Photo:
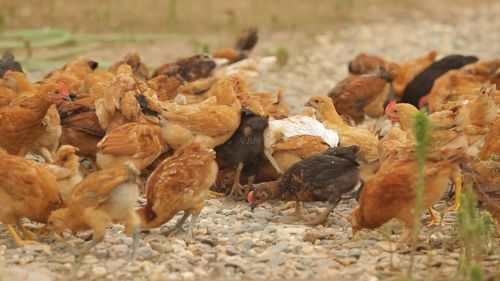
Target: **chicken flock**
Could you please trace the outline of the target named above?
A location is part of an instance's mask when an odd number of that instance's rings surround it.
[[[308,225],[326,224],[329,215],[344,197],[358,199],[351,218],[353,233],[365,229],[374,229],[395,218],[405,224],[402,240],[407,240],[413,227],[417,176],[416,141],[413,131],[415,117],[420,108],[426,107],[431,125],[429,146],[425,162],[426,185],[423,204],[431,213],[434,224],[441,218],[431,207],[444,196],[449,186],[454,186],[456,199],[451,209],[456,210],[460,207],[460,194],[464,188],[472,188],[491,215],[500,223],[500,93],[495,88],[500,85],[500,59],[481,60],[473,56],[451,55],[438,59],[435,51],[399,64],[370,54],[359,54],[348,65],[349,75],[325,95],[309,97],[301,112],[290,114],[284,91],[276,93],[256,91],[254,84],[274,61],[272,57],[252,57],[251,53],[258,40],[257,29],[250,29],[242,34],[234,48],[219,49],[210,55],[196,55],[163,65],[151,73],[136,53],[131,53],[108,69],[102,69],[97,62],[82,57],[32,83],[12,55],[6,52],[0,62],[0,220],[5,226],[18,246],[35,243],[39,235],[52,235],[59,240],[63,232],[93,231],[91,247],[103,239],[107,227],[113,223],[124,224],[126,234],[133,237],[132,257],[141,231],[162,226],[183,210],[183,215],[167,235],[179,232],[189,217],[188,237],[192,239],[194,226],[207,198],[227,196],[235,200],[247,200],[252,210],[264,201],[277,200],[295,203],[296,214],[282,221],[299,220]],[[304,215],[302,202],[323,201],[329,204],[324,212],[313,217]],[[22,224],[24,218],[43,224],[40,229],[29,229]],[[137,204],[145,196],[145,204]]]

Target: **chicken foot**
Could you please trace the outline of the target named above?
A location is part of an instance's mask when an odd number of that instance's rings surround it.
[[[440,213],[435,210],[432,207],[428,209],[429,212],[431,217],[431,221],[427,224],[427,226],[431,226],[440,225],[442,219]]]
[[[237,199],[242,197],[242,188],[240,183],[241,173],[243,169],[244,165],[243,162],[239,162],[236,171],[232,188],[230,194],[229,194],[232,198]]]
[[[31,240],[25,240],[21,238],[12,225],[6,225],[7,229],[11,235],[15,242],[18,247],[19,247],[27,245],[35,245],[40,244],[39,242]]]
[[[304,213],[303,207],[303,203],[299,201],[296,201],[295,204],[295,210],[293,214],[282,218],[278,220],[276,222],[288,224],[294,223],[300,220],[304,220],[304,216],[303,211]],[[289,208],[284,208],[287,209]]]
[[[165,232],[163,232],[164,235],[168,237],[173,236],[173,235],[184,231],[182,227],[185,222],[187,219],[191,214],[190,212],[186,211],[184,211],[183,217],[179,219],[173,228],[168,230]]]
[[[336,208],[337,204],[338,203],[334,203],[327,207],[327,209],[316,217],[305,222],[306,225],[314,226],[319,225],[325,225],[331,212]]]

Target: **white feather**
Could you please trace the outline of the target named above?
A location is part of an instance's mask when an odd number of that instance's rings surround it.
[[[321,137],[325,143],[326,143],[331,147],[336,147],[339,142],[339,136],[336,131],[326,128],[322,123],[315,119],[307,116],[293,116],[285,119],[275,120],[269,120],[269,125],[264,134],[266,147],[270,147],[279,140],[280,137],[287,139],[294,136],[305,135],[309,135]]]

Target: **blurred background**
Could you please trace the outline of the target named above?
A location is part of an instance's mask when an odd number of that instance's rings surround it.
[[[54,0],[26,0],[22,1],[0,0],[0,51],[12,49],[28,71],[43,71],[60,66],[70,59],[81,55],[92,56],[105,66],[110,64],[131,49],[139,50],[145,61],[154,67],[166,61],[197,52],[208,52],[222,46],[231,46],[240,31],[250,26],[258,26],[261,38],[257,50],[260,54],[293,53],[302,49],[315,36],[326,32],[335,33],[354,24],[368,24],[397,19],[403,21],[417,24],[422,17],[448,22],[459,20],[459,15],[466,9],[491,5],[495,0],[443,0],[439,1],[419,0],[237,0],[230,1],[220,0],[143,0],[96,0],[76,1]]]

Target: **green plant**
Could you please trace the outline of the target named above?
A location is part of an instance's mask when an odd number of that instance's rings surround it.
[[[407,274],[407,278],[412,279],[415,260],[416,243],[420,229],[420,219],[423,209],[423,195],[425,191],[425,164],[431,126],[429,119],[425,111],[420,111],[415,114],[413,127],[413,131],[416,141],[416,158],[418,167],[418,171],[416,187],[416,195],[414,213],[414,224],[413,231],[411,234],[411,249],[410,262]]]
[[[209,44],[195,39],[191,41],[192,47],[194,52],[198,54],[210,54],[210,48]]]
[[[500,155],[498,154],[494,154],[492,155],[491,155],[490,159],[493,161],[500,161]]]
[[[276,51],[276,53],[275,55],[277,59],[277,62],[279,66],[283,66],[286,65],[289,59],[289,53],[287,48],[283,47],[279,47]]]
[[[462,204],[457,215],[457,219],[459,234],[463,244],[463,248],[459,270],[463,275],[471,280],[476,281],[484,280],[481,263],[483,255],[488,252],[488,248],[491,244],[491,237],[494,226],[494,222],[489,213],[485,212],[479,211],[477,207],[477,200],[475,195],[469,188],[466,192],[462,194]]]

